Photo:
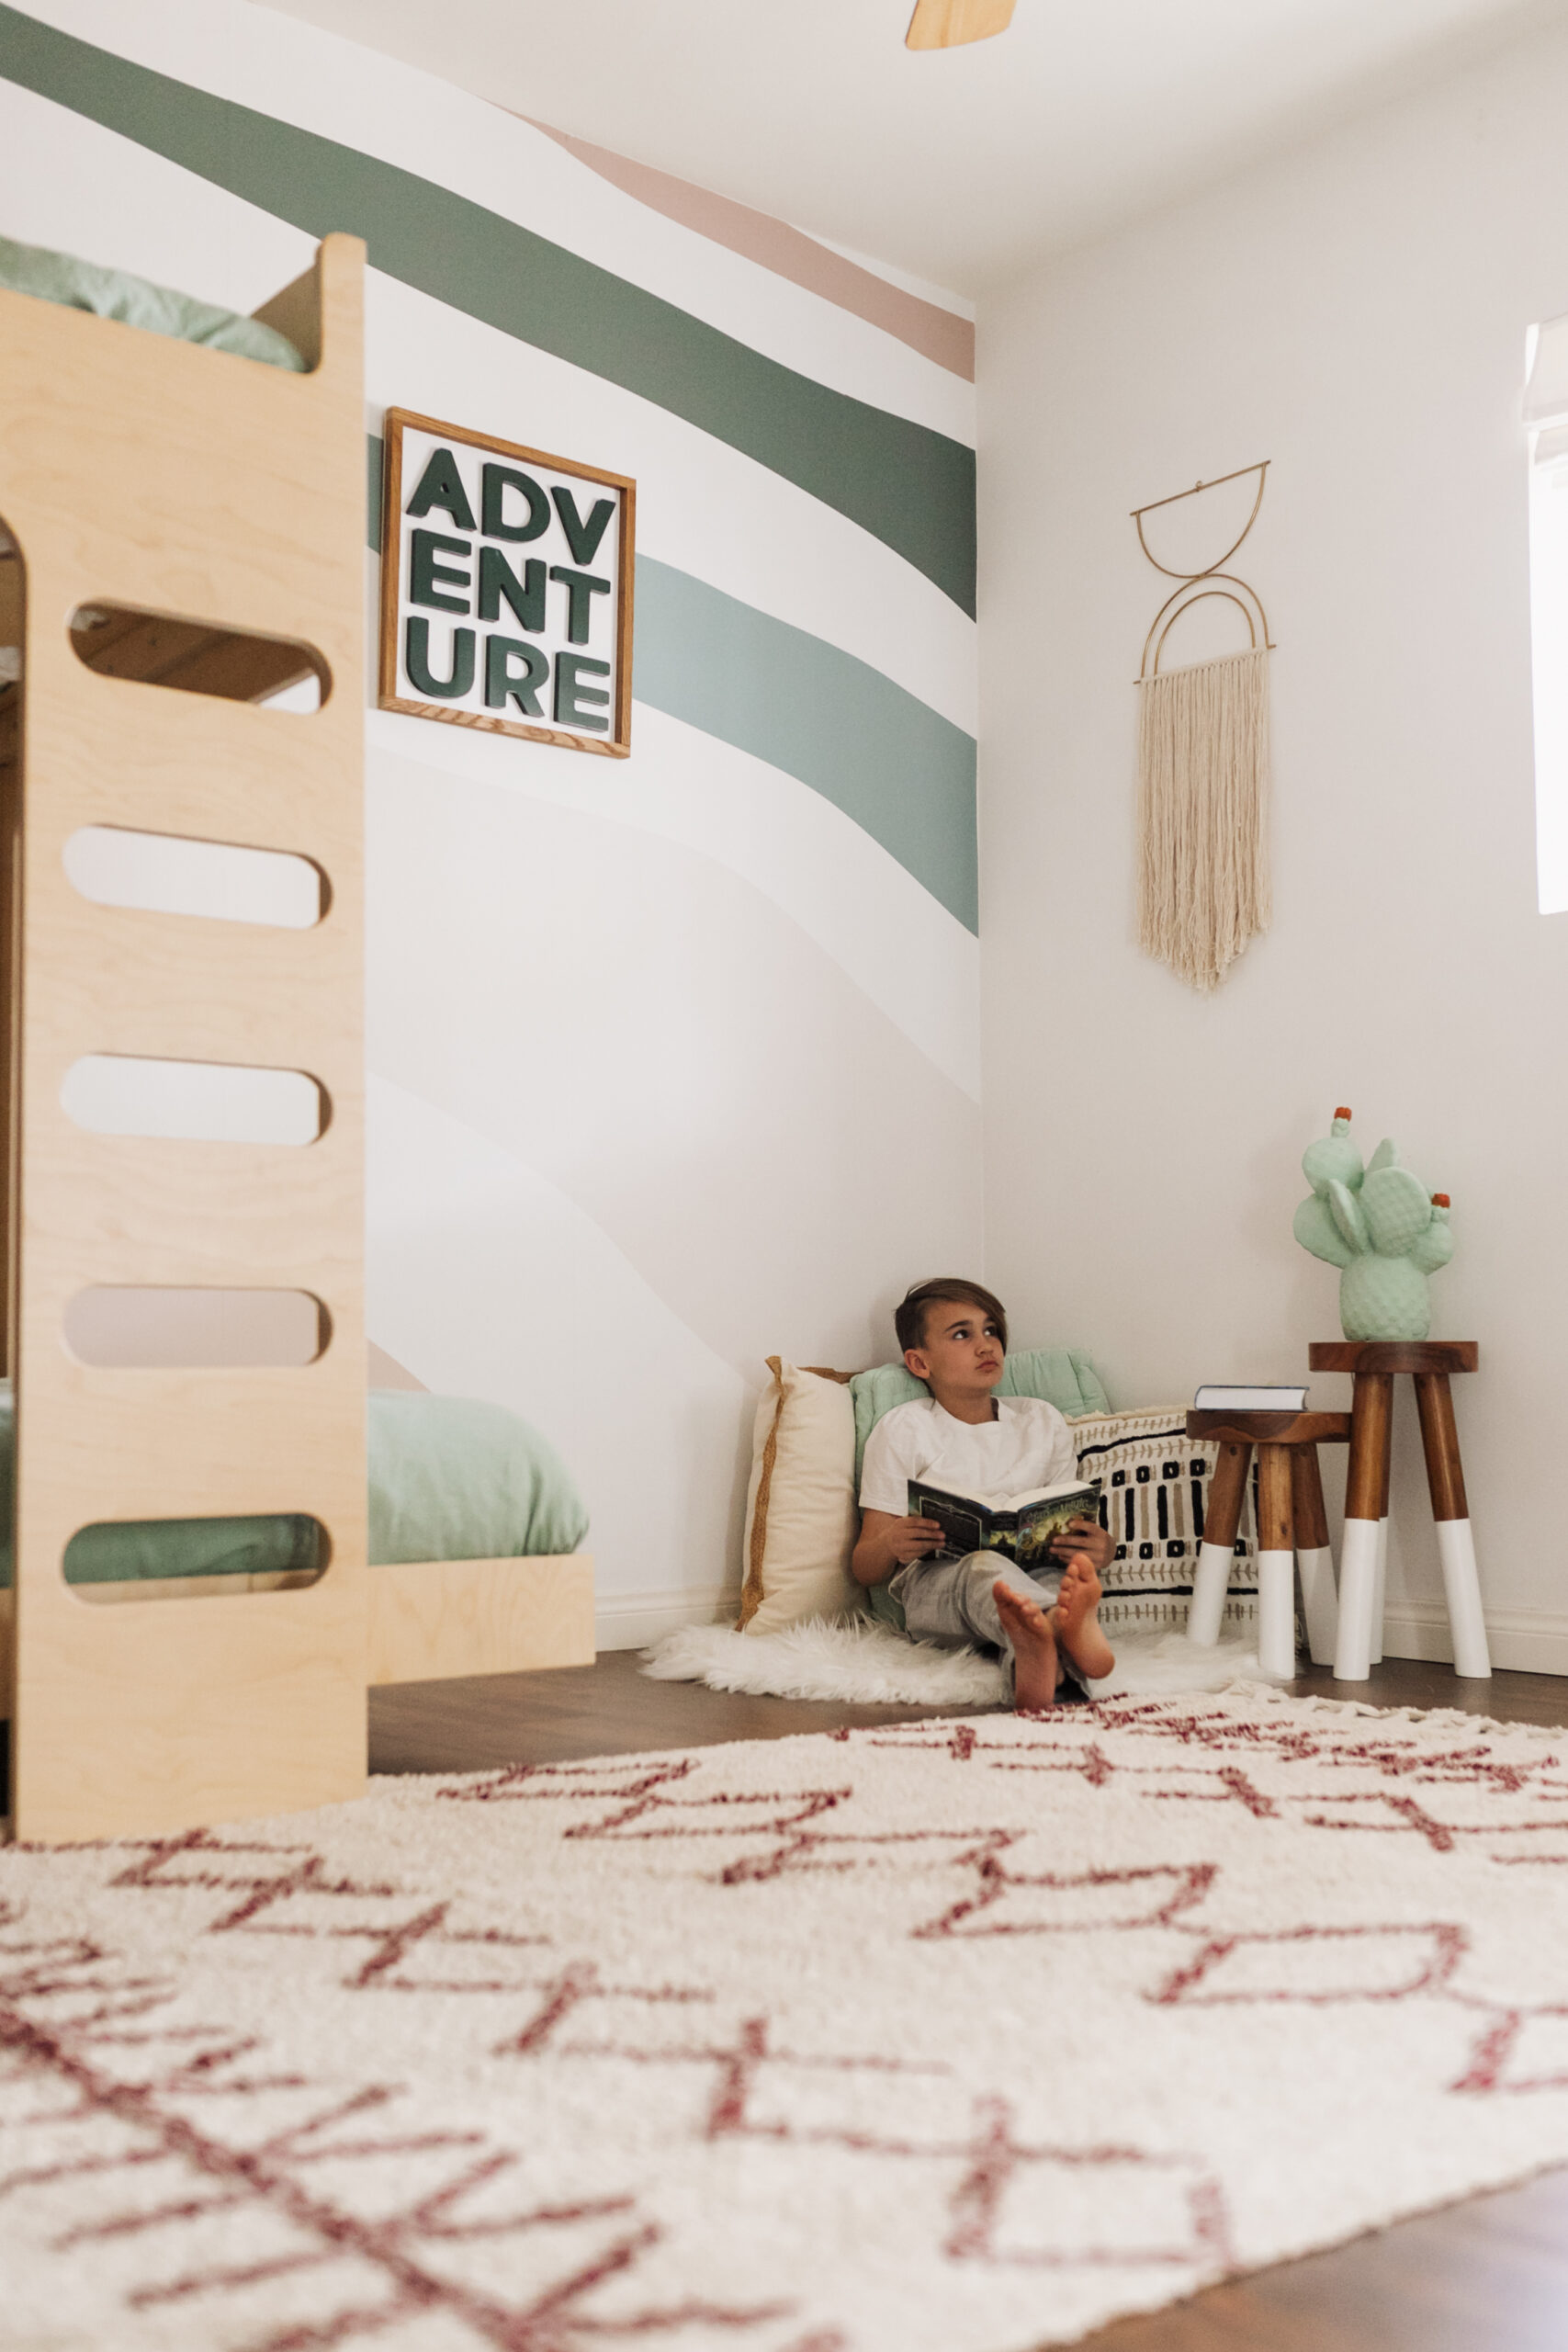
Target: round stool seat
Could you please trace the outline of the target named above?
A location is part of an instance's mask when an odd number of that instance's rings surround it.
[[[1220,1635],[1250,1461],[1256,1447],[1258,1464],[1258,1553],[1259,1664],[1266,1674],[1286,1680],[1295,1673],[1294,1591],[1298,1561],[1309,1637],[1314,1657],[1331,1653],[1337,1616],[1337,1592],[1316,1449],[1323,1442],[1349,1442],[1353,1418],[1344,1412],[1192,1410],[1185,1418],[1188,1436],[1217,1442],[1219,1453],[1209,1494],[1189,1618],[1189,1637],[1199,1645],[1213,1646]]]
[[[1190,1437],[1215,1439],[1224,1442],[1291,1446],[1349,1441],[1352,1417],[1348,1413],[1260,1411],[1189,1410],[1185,1420]]]

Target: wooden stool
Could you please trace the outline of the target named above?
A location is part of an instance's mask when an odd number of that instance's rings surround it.
[[[1450,1385],[1450,1374],[1477,1369],[1479,1351],[1476,1342],[1397,1342],[1341,1340],[1311,1344],[1308,1360],[1312,1370],[1349,1372],[1354,1381],[1335,1675],[1340,1680],[1363,1680],[1381,1654],[1394,1375],[1408,1373],[1414,1379],[1453,1645],[1455,1674],[1472,1679],[1489,1678],[1491,1667]]]
[[[1334,1571],[1316,1449],[1320,1442],[1346,1442],[1352,1433],[1350,1415],[1317,1412],[1193,1410],[1186,1416],[1189,1437],[1219,1440],[1220,1451],[1208,1496],[1187,1633],[1193,1643],[1211,1647],[1219,1639],[1253,1447],[1258,1453],[1258,1655],[1263,1672],[1283,1679],[1295,1675],[1294,1571],[1299,1558],[1305,1616],[1314,1659],[1332,1655],[1337,1615]]]

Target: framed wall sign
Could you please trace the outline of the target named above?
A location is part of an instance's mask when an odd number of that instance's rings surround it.
[[[387,411],[378,706],[387,709],[621,757],[629,752],[636,484],[630,480],[410,412]]]

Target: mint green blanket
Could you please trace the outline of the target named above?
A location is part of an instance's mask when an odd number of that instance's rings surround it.
[[[124,273],[0,237],[0,286],[160,334],[299,372],[306,371],[302,356],[284,335],[257,321]]]
[[[508,1409],[487,1402],[404,1391],[372,1391],[368,1399],[367,1449],[370,1559],[373,1563],[568,1554],[580,1549],[588,1529],[588,1514],[565,1466],[542,1435]],[[65,1576],[71,1584],[313,1569],[318,1566],[316,1527],[308,1516],[273,1515],[242,1519],[195,1519],[103,1523],[81,1530],[66,1547]],[[0,1383],[0,1588],[12,1582],[12,1478],[15,1421],[11,1385]]]

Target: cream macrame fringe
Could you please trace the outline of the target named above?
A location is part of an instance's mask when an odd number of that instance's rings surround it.
[[[1252,937],[1268,929],[1271,911],[1266,826],[1269,761],[1268,650],[1262,648],[1150,677],[1141,684],[1139,750],[1141,866],[1139,895],[1140,945],[1197,989],[1211,992]]]

